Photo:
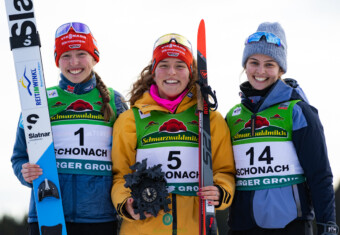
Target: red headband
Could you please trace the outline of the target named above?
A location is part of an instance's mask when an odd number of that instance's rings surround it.
[[[84,50],[86,51],[93,56],[96,61],[99,62],[99,52],[97,47],[95,38],[93,37],[91,33],[87,34],[80,33],[76,33],[73,29],[74,28],[70,28],[69,32],[66,34],[59,37],[55,39],[55,48],[54,53],[56,66],[59,67],[59,60],[61,55],[65,52],[72,50]]]
[[[193,58],[192,54],[189,49],[182,45],[175,42],[170,42],[172,43],[164,44],[159,46],[153,51],[152,68],[152,73],[154,73],[156,67],[159,62],[166,58],[176,58],[181,60],[185,62],[188,68],[191,75],[192,75],[192,69]]]

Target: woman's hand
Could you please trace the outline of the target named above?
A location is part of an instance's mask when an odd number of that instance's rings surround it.
[[[42,170],[39,165],[35,164],[26,163],[22,165],[22,169],[21,172],[23,176],[25,181],[29,183],[33,183],[31,182],[36,179],[41,175],[42,175]]]
[[[128,198],[128,199],[125,204],[125,208],[128,213],[129,213],[132,218],[136,220],[140,220],[140,215],[139,213],[137,214],[134,213],[134,210],[132,204],[133,206],[133,201],[135,201],[131,198]],[[153,214],[149,213],[144,212],[145,217],[148,218],[152,216],[152,215]]]
[[[220,197],[221,196],[219,190],[216,186],[208,186],[200,188],[198,193],[196,194],[202,198],[203,199],[208,200],[208,203],[211,205],[217,206],[219,205]]]

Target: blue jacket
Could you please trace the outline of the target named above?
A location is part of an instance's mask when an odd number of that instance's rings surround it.
[[[111,192],[113,177],[109,176],[75,175],[77,174],[59,174],[59,178],[65,218],[66,222],[85,223],[99,223],[113,221],[117,219],[117,214],[113,206],[111,198]],[[20,118],[17,130],[15,143],[12,157],[11,158],[12,166],[15,174],[22,184],[31,188],[33,185],[25,181],[21,173],[22,165],[28,162],[27,148],[25,138],[24,129]],[[28,215],[28,222],[38,222],[33,193],[33,190],[31,190],[31,197]],[[122,97],[118,92],[114,91],[115,103],[117,111],[117,116],[121,113],[128,109],[126,104],[122,102]],[[62,79],[59,85],[62,89],[66,84],[62,75]],[[89,92],[90,90],[79,89],[77,94]],[[95,88],[95,79],[89,83],[93,83]]]
[[[335,221],[335,198],[333,186],[333,178],[328,158],[323,128],[318,115],[317,109],[310,105],[307,100],[301,89],[294,79],[286,80],[286,84],[279,79],[263,97],[257,96],[246,97],[244,93],[241,94],[242,104],[254,113],[262,111],[276,104],[291,100],[302,100],[295,105],[293,109],[293,123],[292,140],[300,163],[304,171],[306,182],[293,186],[270,189],[251,191],[242,191],[236,190],[235,197],[230,209],[230,214],[228,223],[232,230],[245,230],[252,229],[260,223],[264,221],[273,228],[283,228],[287,222],[295,219],[304,220],[313,220],[315,215],[317,223],[326,223],[330,221]],[[245,87],[250,87],[249,83],[247,82],[241,85],[241,89]],[[275,208],[275,211],[269,211],[268,208]],[[276,213],[281,211],[282,215]],[[283,219],[284,215],[288,217]],[[274,207],[268,205],[275,205]]]

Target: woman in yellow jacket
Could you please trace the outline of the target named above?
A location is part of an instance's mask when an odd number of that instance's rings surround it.
[[[193,58],[191,43],[184,37],[177,34],[168,34],[161,37],[155,42],[152,61],[141,73],[140,77],[133,85],[130,101],[131,109],[120,115],[114,126],[112,155],[114,178],[112,193],[112,200],[118,212],[123,219],[120,232],[121,235],[152,234],[199,234],[199,197],[206,199],[218,210],[222,210],[230,206],[234,194],[235,186],[234,177],[235,169],[229,130],[221,114],[215,111],[211,112],[210,118],[211,124],[211,137],[214,186],[209,186],[198,189],[198,118],[196,114],[196,106],[197,102],[195,81],[197,80],[197,69],[196,62]],[[148,167],[161,164],[167,183],[167,187],[171,201],[169,205],[170,212],[159,211],[156,217],[148,213],[144,214],[146,219],[141,220],[140,214],[135,214],[132,204],[133,200],[130,193],[130,189],[123,186],[126,182],[124,176],[132,172],[130,166],[147,158]]]

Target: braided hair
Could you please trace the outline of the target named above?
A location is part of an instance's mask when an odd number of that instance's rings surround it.
[[[104,120],[108,122],[111,118],[115,115],[111,106],[110,105],[111,96],[110,98],[110,92],[107,87],[104,83],[100,76],[95,72],[94,72],[96,79],[97,86],[96,84],[96,86],[102,96],[103,104],[100,111],[103,115],[104,116]]]

